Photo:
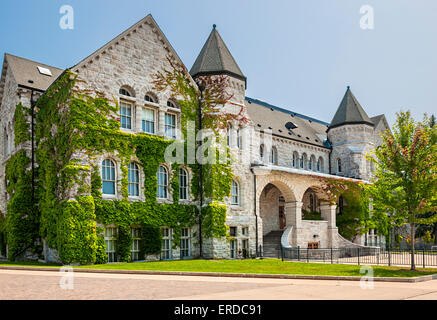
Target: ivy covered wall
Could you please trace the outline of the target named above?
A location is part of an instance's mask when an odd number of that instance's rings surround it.
[[[32,202],[32,173],[29,166],[30,160],[25,151],[16,153],[8,162],[6,169],[10,198],[6,223],[0,223],[0,228],[4,225],[10,260],[19,259],[25,250],[36,250],[41,257],[42,247],[38,244],[45,239],[49,248],[57,249],[61,262],[88,264],[106,262],[104,237],[102,225],[114,225],[118,228],[117,255],[118,261],[130,261],[131,226],[141,227],[143,235],[140,248],[140,259],[150,254],[159,254],[161,247],[161,225],[173,228],[173,246],[178,245],[182,228],[192,228],[198,221],[199,214],[197,205],[179,202],[178,164],[172,162],[169,179],[173,202],[157,202],[157,173],[159,166],[165,162],[164,156],[167,146],[173,142],[158,136],[143,134],[131,134],[120,131],[119,120],[115,118],[118,112],[118,101],[110,101],[99,93],[78,90],[76,74],[66,71],[36,103],[35,156],[37,165],[34,173],[35,198]],[[230,194],[232,175],[228,164],[218,164],[206,166],[204,180],[204,197],[210,199],[202,212],[203,229],[206,236],[226,237],[226,206],[217,203]],[[98,159],[104,154],[115,154],[120,162],[120,175],[121,197],[116,200],[102,200],[102,187]],[[128,165],[135,158],[143,171],[145,201],[131,202],[128,196]],[[30,139],[28,122],[26,123],[26,109],[17,106],[15,130],[16,144]],[[191,193],[196,201],[198,192],[198,165],[189,165],[192,173]]]

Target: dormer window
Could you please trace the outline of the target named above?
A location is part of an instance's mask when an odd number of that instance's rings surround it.
[[[149,95],[146,95],[145,97],[145,101],[153,103],[155,103],[154,99]]]

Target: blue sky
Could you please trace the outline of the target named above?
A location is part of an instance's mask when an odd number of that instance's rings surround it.
[[[397,111],[410,109],[417,120],[425,113],[436,113],[437,99],[437,1],[421,0],[263,0],[116,0],[3,0],[0,15],[0,55],[6,52],[62,68],[69,68],[148,14],[152,14],[189,70],[208,36],[214,23],[248,80],[247,95],[287,109],[330,122],[346,90],[348,84],[370,117],[384,112],[392,125]],[[59,27],[60,7],[67,4],[74,8],[74,30],[63,30]],[[360,29],[361,5],[371,5],[374,9],[374,30]]]

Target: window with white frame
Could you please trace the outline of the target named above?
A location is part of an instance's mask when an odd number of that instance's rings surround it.
[[[158,194],[157,195],[159,199],[167,199],[168,197],[168,173],[166,168],[162,166],[160,166],[157,174],[158,186],[157,190]]]
[[[240,204],[239,189],[239,184],[235,181],[233,179],[232,183],[231,192],[231,204],[234,205],[238,205]]]
[[[169,228],[165,227],[163,228],[162,229],[162,240],[161,255],[161,259],[163,260],[167,260],[171,259],[171,231]]]
[[[102,191],[104,195],[114,195],[116,194],[116,190],[115,186],[116,184],[115,165],[113,161],[109,159],[105,159],[102,163]]]
[[[238,128],[236,133],[237,135],[237,147],[238,149],[242,149],[243,148],[243,144],[242,129],[240,128]]]
[[[234,239],[230,241],[230,258],[234,259],[237,258],[238,248],[237,241],[238,240]]]
[[[138,261],[139,259],[140,246],[141,236],[141,229],[139,228],[131,228],[131,236],[132,240],[131,251],[131,260],[134,261]]]
[[[179,108],[177,106],[173,101],[169,100],[167,102],[167,106],[171,108]]]
[[[243,239],[241,243],[242,243],[242,254],[243,258],[248,258],[249,256],[249,240],[247,239]]]
[[[156,102],[154,98],[149,94],[146,94],[145,97],[145,101],[148,102],[154,103]]]
[[[247,227],[242,227],[242,236],[246,236],[245,237],[249,236],[249,228]]]
[[[174,114],[169,113],[165,113],[165,136],[172,139],[176,139],[176,115]]]
[[[105,241],[105,251],[107,255],[107,261],[110,262],[116,262],[116,248],[117,232],[117,228],[113,227],[109,227],[105,228],[105,233],[104,237]]]
[[[186,258],[191,256],[191,248],[190,229],[188,228],[182,228],[181,231],[181,237],[180,252],[181,258]]]
[[[180,200],[188,200],[188,176],[186,170],[182,168],[180,168],[179,171],[179,196]]]
[[[126,129],[132,129],[132,105],[124,102],[120,102],[120,118],[121,128]]]
[[[122,87],[119,91],[119,94],[122,95],[126,96],[131,97],[132,95],[127,89],[123,88]]]
[[[129,164],[128,169],[128,192],[129,196],[134,197],[139,197],[139,170],[138,165],[133,162]]]
[[[142,131],[146,133],[153,134],[155,134],[155,110],[147,108],[143,108],[142,111]]]

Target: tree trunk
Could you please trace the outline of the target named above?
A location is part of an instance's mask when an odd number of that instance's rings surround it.
[[[411,269],[412,271],[416,270],[415,265],[415,223],[411,223]]]
[[[434,223],[434,245],[437,245],[437,223]]]

